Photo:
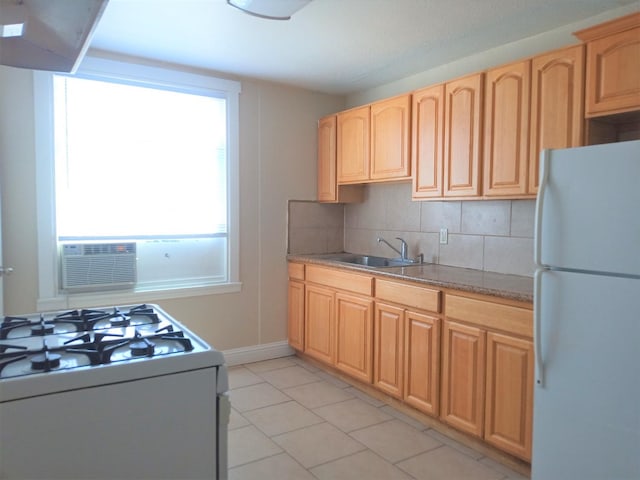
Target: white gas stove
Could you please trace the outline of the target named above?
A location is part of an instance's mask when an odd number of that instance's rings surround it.
[[[0,478],[226,478],[227,459],[226,438],[229,411],[227,371],[222,353],[212,348],[156,305],[140,305],[54,312],[5,317],[0,325]]]

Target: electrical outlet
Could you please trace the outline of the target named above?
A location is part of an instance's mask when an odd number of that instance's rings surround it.
[[[446,228],[441,228],[440,230],[440,234],[439,243],[442,244],[447,244],[448,242],[448,229]]]

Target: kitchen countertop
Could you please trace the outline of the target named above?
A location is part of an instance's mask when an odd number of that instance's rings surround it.
[[[519,301],[528,302],[533,302],[533,279],[530,277],[498,273],[427,263],[402,267],[386,267],[378,268],[340,262],[336,259],[343,255],[353,255],[352,254],[317,254],[313,255],[291,254],[287,256],[288,260],[329,266],[369,273],[382,277],[387,277],[416,282],[438,287],[454,289]]]

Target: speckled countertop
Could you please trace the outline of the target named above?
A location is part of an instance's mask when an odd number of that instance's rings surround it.
[[[494,296],[517,301],[533,302],[533,279],[529,277],[496,273],[470,269],[431,264],[414,265],[406,267],[391,267],[377,268],[339,262],[340,254],[308,255],[292,254],[287,256],[288,260],[331,266],[345,269],[371,273],[381,277],[386,277],[422,283],[434,286]]]

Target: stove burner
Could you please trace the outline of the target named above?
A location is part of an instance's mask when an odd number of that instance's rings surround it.
[[[40,322],[36,324],[31,327],[31,336],[44,336],[50,334],[54,332],[55,324],[46,322],[42,316]]]
[[[137,330],[135,334],[135,339],[140,341],[132,341],[129,345],[131,352],[132,356],[136,357],[147,356],[153,356],[155,349],[155,344],[147,339],[142,337],[140,333]]]
[[[49,371],[60,366],[61,354],[52,353],[47,350],[45,350],[42,354],[36,355],[30,359],[31,363],[31,368],[34,370]]]

